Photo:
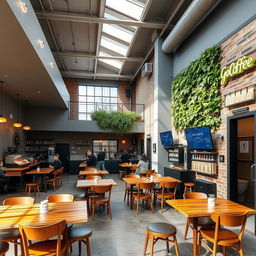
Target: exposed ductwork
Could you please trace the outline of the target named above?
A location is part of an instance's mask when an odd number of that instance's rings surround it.
[[[180,19],[176,25],[165,40],[162,46],[162,50],[167,53],[169,53],[174,50],[177,46],[181,44],[183,41],[195,27],[196,26],[202,21],[202,19],[206,17],[209,13],[220,1],[221,0],[194,0]]]

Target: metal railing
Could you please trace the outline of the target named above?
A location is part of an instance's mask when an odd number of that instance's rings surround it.
[[[94,111],[104,110],[108,112],[115,111],[123,112],[128,111],[132,111],[140,115],[141,115],[141,120],[144,120],[144,112],[145,108],[144,104],[140,104],[120,103],[105,103],[89,102],[73,101],[69,101],[69,120],[91,120],[91,113],[96,112]]]

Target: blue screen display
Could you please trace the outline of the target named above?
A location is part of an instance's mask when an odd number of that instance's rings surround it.
[[[207,127],[202,127],[187,129],[185,129],[186,138],[187,140],[189,150],[190,149],[198,149],[211,150],[213,149],[213,145],[210,127],[206,126]]]
[[[160,133],[160,137],[161,139],[162,145],[167,146],[171,146],[173,145],[173,141],[172,132],[170,131],[166,131],[168,132],[164,132]]]

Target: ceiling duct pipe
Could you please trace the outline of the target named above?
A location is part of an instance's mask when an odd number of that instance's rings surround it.
[[[190,5],[186,11],[177,23],[176,25],[167,37],[163,43],[162,48],[162,49],[165,53],[169,53],[174,50],[177,46],[181,44],[185,38],[189,35],[196,26],[200,24],[200,23],[217,5],[220,1],[221,0],[194,0]]]

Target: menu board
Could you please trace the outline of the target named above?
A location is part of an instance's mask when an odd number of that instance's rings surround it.
[[[213,150],[213,145],[210,127],[206,126],[205,127],[201,127],[188,129],[185,129],[186,138],[187,140],[189,150],[190,149]]]
[[[162,145],[167,146],[171,146],[173,145],[173,141],[172,132],[170,131],[166,131],[168,132],[164,132],[160,133],[160,137],[161,139]]]

